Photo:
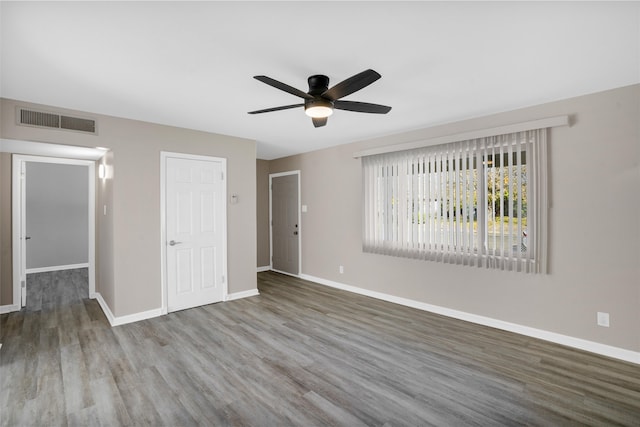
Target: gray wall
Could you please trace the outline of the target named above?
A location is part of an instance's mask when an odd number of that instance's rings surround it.
[[[640,84],[586,96],[342,146],[271,161],[270,173],[301,169],[301,203],[308,205],[308,212],[302,214],[302,272],[308,275],[370,290],[634,351],[640,351],[640,191],[640,125]],[[361,162],[352,157],[354,152],[373,147],[406,142],[549,117],[556,115],[571,115],[572,126],[555,128],[551,132],[550,151],[549,275],[529,275],[363,253],[361,249]],[[597,311],[610,312],[611,327],[607,328],[596,326]],[[339,274],[338,265],[344,265],[344,274]]]
[[[1,99],[1,117],[0,136],[4,138],[93,147],[100,146],[112,150],[105,160],[113,174],[105,180],[96,178],[96,226],[98,237],[96,243],[96,290],[101,294],[115,316],[122,316],[161,308],[160,175],[160,151],[167,151],[227,158],[227,195],[238,194],[240,203],[227,205],[228,283],[230,294],[256,289],[256,154],[255,141],[209,133],[47,106]],[[93,135],[21,126],[16,125],[15,113],[17,105],[33,108],[97,118],[99,134]],[[11,286],[3,272],[1,286],[3,296]],[[103,215],[103,205],[107,205],[107,215]],[[6,217],[4,212],[1,217],[3,223]],[[2,300],[5,305],[12,302]]]
[[[88,263],[88,166],[33,162],[26,162],[25,200],[26,214],[26,232],[29,237],[26,247],[26,269]]]
[[[97,203],[96,215],[96,289],[101,295],[105,301],[111,302],[116,300],[116,286],[115,257],[116,257],[113,215],[112,209],[115,204],[113,192],[114,180],[111,176],[104,179],[98,178],[96,181],[97,186],[96,195],[96,205]],[[114,164],[114,155],[113,151],[108,151],[98,163],[103,165],[107,168],[112,168]],[[104,206],[108,206],[107,215],[104,214]],[[99,165],[94,169],[99,170]]]

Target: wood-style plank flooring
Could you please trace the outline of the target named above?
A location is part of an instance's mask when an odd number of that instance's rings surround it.
[[[617,425],[640,426],[640,366],[501,331],[456,320],[349,293],[271,272],[258,274],[260,296],[186,310],[158,318],[111,328],[96,301],[88,299],[80,283],[86,283],[86,272],[72,271],[35,277],[25,310],[0,316],[0,426],[93,426],[144,425],[163,426],[218,425],[261,426],[414,426]]]

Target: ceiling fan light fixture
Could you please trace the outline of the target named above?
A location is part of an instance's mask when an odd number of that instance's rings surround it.
[[[306,100],[305,105],[305,114],[310,117],[315,118],[324,118],[328,117],[333,114],[333,103],[328,100],[320,98],[310,100]]]
[[[315,107],[306,108],[305,110],[305,114],[310,117],[315,118],[324,118],[328,117],[333,114],[333,109],[329,107],[323,106],[313,106]]]

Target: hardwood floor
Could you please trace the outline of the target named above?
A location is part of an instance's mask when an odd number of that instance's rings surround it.
[[[75,302],[79,302],[89,297],[88,284],[88,269],[83,268],[79,269],[48,272],[27,274],[27,300],[26,311],[35,311],[51,309],[57,307],[65,307]]]
[[[162,317],[111,328],[95,300],[88,300],[79,287],[80,272],[65,279],[40,280],[49,284],[26,310],[0,316],[1,426],[38,425],[155,425],[178,426],[199,425],[296,426],[501,425],[617,425],[640,426],[640,366],[356,295],[270,272],[258,273],[260,296],[181,311]],[[62,288],[64,296],[49,296],[47,289]]]

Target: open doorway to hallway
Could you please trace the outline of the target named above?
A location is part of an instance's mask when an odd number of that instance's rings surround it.
[[[28,274],[80,269],[86,268],[88,272],[88,295],[95,293],[94,269],[95,249],[95,182],[93,161],[44,157],[37,156],[14,155],[12,168],[13,256],[14,307],[26,307],[29,294],[28,287],[33,280],[27,280]]]

